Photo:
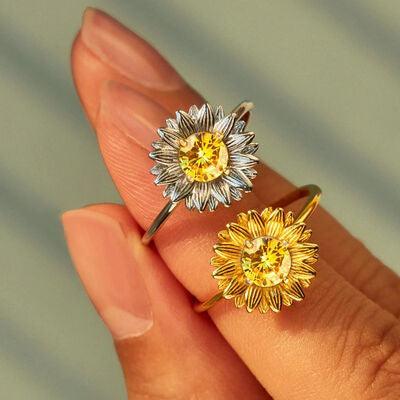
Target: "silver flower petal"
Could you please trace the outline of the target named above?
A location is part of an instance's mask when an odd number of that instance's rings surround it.
[[[159,174],[156,178],[154,182],[158,185],[161,184],[170,184],[175,182],[180,178],[182,177],[183,173],[183,172],[179,165],[173,164],[171,166],[167,168]]]
[[[193,197],[190,195],[185,198],[185,203],[186,207],[190,210],[194,208],[194,206]]]
[[[230,190],[231,196],[234,200],[239,201],[242,197],[242,193],[239,189],[234,187],[230,187]]]
[[[158,175],[168,168],[168,166],[163,164],[155,164],[150,170],[151,174],[156,175]]]
[[[214,126],[214,132],[219,132],[223,134],[225,138],[226,137],[230,134],[233,126],[234,125],[235,117],[233,114],[229,114],[229,115],[218,121]]]
[[[257,143],[251,143],[247,145],[241,150],[242,155],[243,154],[252,154],[256,153],[259,147],[259,144]]]
[[[229,187],[228,183],[224,181],[222,180],[223,179],[212,182],[211,189],[211,194],[220,202],[227,206],[231,205],[231,199]]]
[[[243,169],[242,171],[248,178],[253,179],[257,176],[257,171],[253,168],[245,168],[247,169]]]
[[[194,185],[194,182],[190,182],[185,176],[175,183],[174,189],[171,195],[171,199],[174,203],[181,200],[191,193],[192,190]]]
[[[227,140],[226,143],[230,151],[236,152],[246,146],[246,145],[251,143],[255,136],[256,135],[252,132],[245,132],[247,133],[237,134],[230,134]]]
[[[197,128],[198,131],[211,131],[214,125],[214,115],[211,106],[207,103],[203,105],[199,111],[198,115]]]
[[[232,129],[232,134],[235,134],[242,133],[246,126],[246,122],[241,120],[240,121],[236,121]]]
[[[232,187],[233,187],[244,190],[246,192],[247,192],[251,191],[252,187],[252,183],[245,173],[240,170],[236,169],[232,169],[229,174],[223,176],[222,179],[226,182]]]
[[[186,137],[195,132],[195,130],[196,130],[194,121],[190,115],[185,112],[181,110],[181,111],[176,112],[177,121],[179,128],[179,129],[184,135]]]
[[[175,130],[178,132],[179,132],[179,127],[177,121],[174,119],[167,119],[166,122],[167,127]]]
[[[216,197],[210,196],[208,203],[208,207],[210,211],[214,211],[217,207],[218,205],[218,201],[214,198]]]
[[[178,132],[172,129],[168,128],[159,128],[157,131],[159,135],[166,143],[175,148],[179,148],[179,140],[183,137]]]
[[[193,189],[193,193],[191,197],[192,197],[194,204],[198,211],[204,211],[206,207],[211,194],[211,190],[210,185],[204,182],[198,182],[194,187]]]
[[[215,122],[217,122],[222,119],[224,118],[224,111],[222,106],[220,105],[216,107],[215,114]]]
[[[171,146],[169,144],[162,140],[152,141],[152,146],[155,150],[160,149],[162,149],[171,150]]]
[[[258,163],[258,158],[253,155],[249,154],[248,154],[235,153],[230,155],[230,158],[231,164],[234,168],[238,169],[242,169],[254,166]]]
[[[198,107],[196,105],[192,105],[189,109],[189,110],[188,114],[192,117],[194,121],[197,121],[199,112]]]
[[[149,153],[149,157],[159,163],[164,164],[168,164],[175,163],[178,161],[177,156],[177,152],[174,148],[168,149],[163,148],[165,149],[157,149]]]
[[[175,185],[173,184],[168,185],[165,189],[164,188],[163,195],[164,197],[168,197],[172,194],[175,187]]]

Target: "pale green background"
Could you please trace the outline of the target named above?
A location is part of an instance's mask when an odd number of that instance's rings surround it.
[[[257,105],[251,127],[257,132],[263,159],[297,184],[316,182],[324,189],[324,205],[380,257],[399,271],[397,259],[399,233],[400,131],[400,1],[331,1],[215,1],[104,1],[91,4],[108,11],[153,42],[193,84],[214,103],[233,106],[243,98],[252,99]],[[80,16],[86,5],[84,1],[0,0],[0,164],[0,235],[1,250],[0,305],[0,399],[121,399],[125,396],[121,376],[109,336],[85,295],[69,260],[58,218],[61,211],[94,202],[117,201],[118,197],[104,168],[92,133],[81,111],[71,80],[69,65],[70,44],[80,25]]]

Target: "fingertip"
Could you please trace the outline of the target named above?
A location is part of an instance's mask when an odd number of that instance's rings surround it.
[[[164,91],[176,90],[185,85],[184,81],[180,76],[164,58],[159,54],[157,50],[137,34],[129,29],[107,14],[97,9],[89,8],[85,10],[81,29],[82,40],[87,47],[101,60],[127,78],[149,88]]]
[[[103,212],[99,212],[92,207],[73,210],[65,212],[61,217],[69,250],[76,269],[86,290],[96,309],[115,340],[121,340],[128,337],[137,337],[146,333],[153,326],[152,308],[146,286],[136,264],[125,233],[119,221]],[[106,207],[105,211],[109,211],[111,207]]]

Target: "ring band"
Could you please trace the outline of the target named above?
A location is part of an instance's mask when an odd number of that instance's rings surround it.
[[[306,243],[296,244],[296,251],[299,252],[300,246],[305,248],[303,257],[297,253],[295,256],[301,265],[288,268],[295,268],[293,282],[288,284],[282,283],[285,287],[284,290],[278,290],[272,285],[266,291],[267,285],[261,285],[262,289],[258,286],[247,280],[246,283],[251,285],[256,289],[245,288],[246,284],[242,286],[245,295],[241,294],[242,298],[235,299],[235,303],[237,307],[242,307],[247,300],[247,309],[250,313],[257,306],[261,312],[266,312],[269,307],[276,312],[280,311],[282,303],[290,305],[292,300],[300,301],[304,296],[301,285],[306,288],[309,284],[309,280],[315,275],[315,272],[309,264],[316,261],[317,255],[317,246]],[[282,234],[288,241],[292,233],[291,238],[297,237],[298,242],[303,242],[302,237],[307,239],[311,234],[310,230],[306,231],[304,222],[314,211],[320,202],[321,190],[317,185],[310,184],[299,188],[290,193],[279,200],[261,214],[262,215],[268,209],[270,218],[278,209],[283,211],[280,207],[284,207],[299,199],[306,197],[306,201],[298,216],[288,223],[288,226]],[[219,301],[224,298],[233,298],[239,294],[239,283],[231,281],[225,289],[220,291],[205,302],[199,302],[194,306],[195,312],[202,312],[206,311],[212,307]],[[226,275],[221,277],[225,280],[229,267],[231,275],[233,270],[230,258],[221,259],[225,264],[221,264],[219,259],[215,260],[216,265],[222,265],[220,269],[225,271]],[[244,231],[239,229],[235,224],[236,234],[243,234]],[[218,235],[226,238],[225,230]],[[226,243],[223,250],[221,245],[220,252],[227,251]],[[229,223],[227,226],[228,232],[233,229]],[[233,255],[234,249],[231,245],[230,251]],[[250,216],[255,211],[249,211]],[[218,245],[214,247],[217,253]],[[253,272],[252,278],[256,277]],[[261,240],[257,238],[252,241]],[[259,273],[259,262],[257,273]],[[236,288],[232,283],[236,283]],[[274,249],[276,252],[277,244]],[[263,288],[265,293],[261,292]],[[297,276],[298,280],[294,281]],[[225,252],[222,256],[226,256]],[[232,288],[228,288],[231,284]],[[257,291],[257,295],[253,294]]]
[[[249,192],[252,188],[251,180],[257,175],[253,167],[258,161],[254,154],[258,148],[257,144],[252,141],[255,133],[243,131],[248,121],[250,112],[254,106],[252,102],[242,102],[228,115],[224,116],[221,105],[214,110],[207,103],[199,110],[196,106],[192,106],[188,113],[178,110],[176,120],[167,120],[167,128],[160,128],[158,132],[162,140],[153,142],[154,151],[149,154],[156,161],[156,165],[151,172],[157,176],[155,183],[167,185],[164,196],[171,198],[154,220],[141,239],[144,244],[149,244],[153,237],[180,203],[185,200],[187,208],[196,209],[201,212],[207,207],[212,211],[217,207],[218,202],[228,207],[231,203],[231,199],[240,200],[242,191]],[[208,151],[207,155],[193,166],[192,159],[198,157],[199,151]],[[204,148],[197,148],[197,153],[191,151],[202,138]],[[204,170],[199,172],[202,165]],[[213,157],[213,163],[209,160]]]

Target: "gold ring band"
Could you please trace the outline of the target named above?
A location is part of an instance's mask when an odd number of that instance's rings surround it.
[[[321,190],[317,185],[309,184],[296,189],[277,201],[271,206],[272,208],[279,207],[284,207],[302,198],[306,197],[306,201],[305,204],[292,223],[293,225],[298,224],[303,224],[308,217],[312,214],[318,205],[321,195]],[[220,290],[219,292],[206,301],[195,304],[194,309],[197,312],[204,312],[211,308],[219,301],[224,298],[224,291]],[[278,310],[271,307],[274,311],[280,311],[280,305]],[[293,298],[298,301],[301,300],[294,297]]]

